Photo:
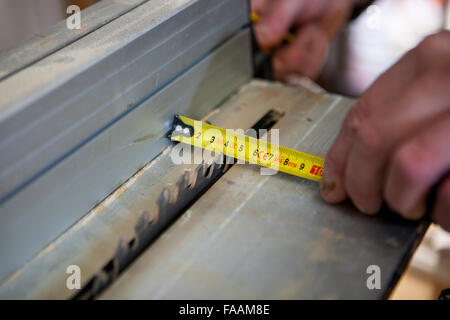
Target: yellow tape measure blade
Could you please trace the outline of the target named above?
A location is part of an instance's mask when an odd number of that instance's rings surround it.
[[[254,138],[235,131],[218,127],[204,122],[198,121],[179,115],[175,119],[170,137],[171,140],[180,142],[199,147],[208,150],[222,153],[226,156],[286,173],[307,179],[316,181],[320,181],[322,176],[323,171],[324,159],[313,155],[274,144],[264,140]]]

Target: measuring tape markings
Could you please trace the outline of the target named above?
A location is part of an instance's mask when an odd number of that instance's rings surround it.
[[[255,164],[304,178],[315,181],[320,181],[322,176],[323,171],[324,159],[313,155],[281,146],[228,129],[224,129],[207,123],[195,120],[180,115],[176,117],[177,123],[170,137],[172,141],[177,141],[211,151],[216,152],[220,152],[228,157],[235,158],[253,164]]]

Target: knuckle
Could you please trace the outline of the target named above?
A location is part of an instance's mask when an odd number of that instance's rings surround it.
[[[395,153],[393,157],[393,167],[395,171],[399,178],[399,184],[405,184],[409,185],[423,182],[429,175],[429,164],[426,158],[426,152],[419,152],[418,148],[413,144],[409,144],[399,148]]]
[[[418,48],[421,53],[425,54],[429,54],[433,52],[434,52],[441,47],[442,38],[445,37],[445,34],[439,32],[439,33],[432,34],[425,37],[419,44],[417,48]]]
[[[368,123],[357,132],[356,138],[357,142],[361,148],[364,153],[375,156],[381,154],[384,148],[384,144],[378,131],[374,126]]]
[[[438,57],[441,56],[447,57],[450,51],[450,47],[449,43],[450,39],[450,32],[446,30],[428,36],[423,39],[412,52],[417,57],[419,61],[425,65],[429,65],[429,64],[439,60]]]
[[[352,107],[348,113],[344,123],[344,127],[350,132],[356,133],[361,127],[365,121],[368,116],[368,112],[366,110],[368,109],[367,105],[364,100],[359,100],[356,105]]]
[[[379,130],[374,124],[372,119],[370,117],[370,113],[371,107],[364,100],[360,100],[349,112],[345,125],[349,131],[353,133],[355,139],[355,143],[360,146],[363,152],[369,155],[376,155],[383,150],[384,144]]]

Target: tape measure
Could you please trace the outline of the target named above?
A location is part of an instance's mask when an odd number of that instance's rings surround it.
[[[172,141],[177,141],[207,150],[224,154],[226,156],[268,168],[283,172],[303,178],[315,181],[321,181],[324,162],[322,158],[302,152],[281,146],[228,129],[224,129],[207,123],[195,120],[180,115],[176,115],[172,131],[169,136]]]

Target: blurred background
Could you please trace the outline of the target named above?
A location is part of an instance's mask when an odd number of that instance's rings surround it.
[[[66,10],[69,5],[78,5],[82,10],[100,0],[0,0],[0,51],[14,47],[33,36],[38,34],[67,17]]]
[[[351,96],[359,96],[374,80],[381,73],[401,57],[404,53],[418,44],[425,36],[447,27],[448,18],[447,0],[378,0],[343,30],[332,46],[327,63],[318,81],[320,85],[330,91]],[[86,8],[100,0],[28,0],[24,1],[10,0],[0,0],[0,51],[14,47],[67,17],[66,8],[70,5],[77,5],[82,9]]]
[[[317,82],[328,91],[356,97],[360,95],[379,75],[396,61],[407,51],[415,46],[426,36],[443,28],[449,28],[449,18],[448,1],[442,0],[379,0],[345,28],[331,46],[327,64]],[[450,235],[433,224],[428,231],[424,240],[416,252],[408,269],[393,293],[390,299],[436,299],[441,289],[450,286]],[[35,35],[39,34],[51,26],[67,17],[66,8],[70,5],[77,5],[83,9],[99,1],[97,0],[0,0],[0,52],[15,47]]]
[[[400,58],[404,53],[417,45],[423,38],[444,28],[448,28],[448,0],[378,0],[343,30],[330,51],[328,61],[319,80],[320,84],[328,90],[352,96],[358,96],[385,70]]]

